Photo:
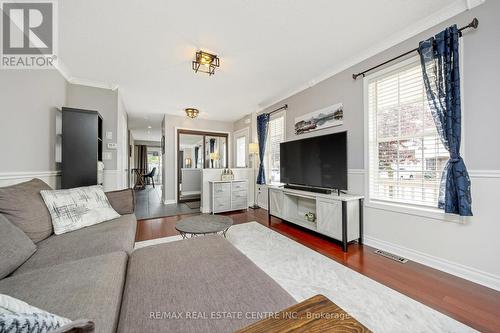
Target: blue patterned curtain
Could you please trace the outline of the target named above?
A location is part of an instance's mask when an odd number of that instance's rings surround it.
[[[265,175],[264,162],[264,158],[268,128],[270,115],[266,113],[258,116],[257,119],[257,129],[259,149],[259,158],[260,162],[258,175],[257,180],[257,184],[261,185],[266,183]]]
[[[444,209],[446,213],[458,214],[462,216],[472,216],[471,205],[471,182],[464,161],[460,155],[461,133],[461,111],[460,88],[459,57],[459,32],[456,25],[446,29],[430,39],[420,42],[419,49],[424,83],[428,101],[438,132],[445,147],[451,155],[445,167],[442,175],[438,207]]]

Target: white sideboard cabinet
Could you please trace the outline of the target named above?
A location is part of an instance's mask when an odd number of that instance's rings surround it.
[[[247,180],[233,180],[229,181],[209,181],[210,191],[210,210],[212,214],[229,211],[247,209],[248,207],[248,184]]]

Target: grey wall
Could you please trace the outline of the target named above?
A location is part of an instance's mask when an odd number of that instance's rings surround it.
[[[416,47],[420,41],[455,23],[460,26],[468,24],[474,16],[479,19],[479,29],[466,33],[462,39],[463,53],[461,58],[463,66],[464,124],[464,159],[471,175],[474,217],[461,219],[459,224],[450,222],[445,214],[428,216],[417,210],[396,210],[372,205],[368,202],[365,206],[365,244],[395,253],[424,264],[485,285],[500,290],[500,264],[490,258],[500,257],[500,248],[495,236],[500,233],[496,194],[500,185],[500,163],[498,131],[500,116],[498,105],[500,68],[498,64],[500,57],[500,1],[488,0],[483,4],[373,57],[288,98],[269,107],[266,112],[287,103],[290,109],[286,112],[287,140],[298,138],[293,132],[294,118],[304,114],[335,103],[344,102],[344,125],[300,136],[316,135],[345,130],[349,130],[349,189],[354,193],[364,193],[365,173],[351,169],[364,169],[364,134],[363,79],[353,80],[352,75]]]
[[[0,165],[0,172],[56,171],[55,154],[55,121],[56,107],[65,106],[67,82],[56,70],[1,70],[0,77],[0,152],[2,157]]]
[[[118,140],[118,131],[117,127],[118,119],[118,91],[111,90],[72,84],[69,83],[67,91],[67,101],[66,106],[71,107],[98,111],[101,115],[103,119],[103,152],[112,152],[112,160],[104,160],[105,168],[109,170],[116,170],[118,166],[117,163],[117,150],[107,150],[106,147],[107,143],[112,142],[116,143]],[[106,134],[109,130],[113,133],[113,138],[110,140],[106,138]]]
[[[498,151],[498,134],[495,128],[500,122],[500,113],[498,109],[498,103],[500,68],[498,64],[500,57],[500,21],[498,15],[500,11],[500,1],[489,0],[485,4],[463,13],[435,27],[323,81],[312,87],[298,93],[271,106],[263,111],[267,112],[288,103],[289,108],[286,112],[286,140],[292,140],[297,138],[294,132],[294,118],[338,102],[344,103],[344,125],[301,135],[300,138],[348,130],[348,168],[353,169],[364,169],[364,135],[363,82],[361,78],[355,81],[350,77],[354,73],[359,72],[418,46],[418,42],[431,36],[446,27],[455,23],[460,26],[467,24],[476,16],[480,22],[478,30],[467,32],[461,40],[463,47],[463,63],[464,99],[465,131],[464,135],[465,151],[464,158],[469,169],[500,170],[500,154],[491,153]]]
[[[220,121],[206,120],[197,118],[195,119],[191,119],[185,116],[183,117],[178,116],[166,115],[164,119],[165,143],[164,167],[165,201],[171,201],[175,199],[175,194],[176,190],[175,186],[175,145],[176,127],[180,128],[207,131],[220,131],[232,133],[233,131],[233,123]],[[232,138],[230,135],[229,140],[230,148],[232,144]],[[232,156],[230,156],[229,161],[232,161]]]

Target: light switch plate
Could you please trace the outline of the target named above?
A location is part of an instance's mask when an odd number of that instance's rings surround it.
[[[117,149],[117,143],[107,143],[107,148],[110,149]]]
[[[109,140],[113,139],[113,133],[111,131],[107,131],[106,134],[106,139],[110,139]]]
[[[111,160],[112,158],[112,153],[110,152],[103,152],[103,160]]]

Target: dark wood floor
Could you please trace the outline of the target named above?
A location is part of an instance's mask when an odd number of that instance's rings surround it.
[[[271,225],[272,229],[352,269],[416,300],[482,332],[500,332],[500,292],[482,286],[454,276],[411,261],[405,264],[401,264],[372,253],[375,249],[365,245],[351,244],[347,253],[342,252],[340,244],[328,238],[288,223],[284,223],[280,220],[273,218]],[[170,236],[179,234],[174,227],[176,222],[183,216],[179,215],[170,217],[138,221],[136,240],[140,241]],[[267,211],[260,209],[254,210],[235,212],[227,214],[233,218],[235,224],[256,221],[267,226]]]

